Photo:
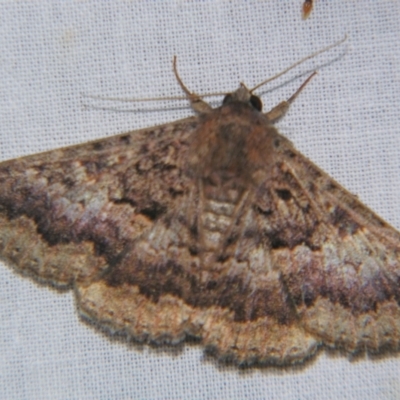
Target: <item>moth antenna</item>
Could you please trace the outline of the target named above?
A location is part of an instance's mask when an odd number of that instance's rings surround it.
[[[288,110],[290,106],[300,93],[309,82],[317,73],[315,70],[301,85],[291,97],[287,100],[281,102],[273,108],[268,112],[264,114],[271,123],[274,122],[278,121],[280,119],[285,115]]]
[[[272,81],[276,79],[285,74],[294,68],[308,60],[313,58],[323,53],[328,51],[333,48],[338,46],[347,40],[347,34],[346,34],[343,39],[316,52],[311,54],[296,62],[289,67],[277,74],[273,76],[258,84],[250,90],[250,93],[252,93],[259,88],[267,83]]]
[[[184,91],[189,99],[193,98],[194,94],[195,93],[190,92],[181,79],[179,74],[177,70],[177,56],[175,55],[173,59],[173,71],[178,82],[178,83],[183,91]]]
[[[191,99],[194,95],[198,98],[217,96],[225,96],[226,92],[207,93],[198,95],[191,92],[189,90],[184,84],[179,75],[176,64],[177,58],[178,57],[174,56],[173,63],[173,70],[176,78],[179,84],[182,89],[186,94],[186,96],[173,96],[161,97],[139,98],[128,98],[108,97],[92,95],[81,93],[82,97],[90,98],[98,100],[112,101],[129,102],[142,102],[163,101],[174,100],[174,101]]]
[[[162,101],[166,101],[171,100],[176,101],[183,100],[187,100],[187,96],[170,96],[164,97],[142,98],[129,98],[109,97],[93,95],[86,94],[84,93],[80,93],[82,97],[95,99],[96,100],[113,101],[126,102],[130,103],[131,102],[143,102]],[[221,96],[226,95],[226,92],[214,92],[216,93],[211,93],[199,94],[198,96],[202,98],[204,97]]]
[[[138,99],[132,98],[128,98],[108,97],[92,95],[81,93],[82,98],[83,97],[90,98],[100,100],[110,101],[131,102],[149,102],[153,101],[174,100],[185,100],[188,98],[185,96],[171,96],[165,97],[143,98],[136,98]]]
[[[227,92],[218,92],[199,94],[195,94],[190,92],[181,79],[177,70],[176,63],[177,57],[174,55],[173,64],[174,73],[178,82],[182,89],[186,94],[186,96],[148,97],[150,98],[126,98],[110,97],[91,95],[81,93],[82,97],[90,98],[98,100],[126,102],[141,102],[164,101],[172,100],[173,101],[186,100],[191,96],[195,95],[198,99],[206,97],[221,96],[225,96]],[[338,46],[347,40],[347,34],[345,37],[339,41],[320,50],[310,55],[305,57],[279,73],[271,77],[252,88],[248,91],[252,93],[260,87],[267,83],[276,79],[285,74],[297,66],[312,58],[333,48]]]
[[[177,58],[178,57],[174,56],[173,63],[173,70],[178,83],[182,89],[186,94],[187,98],[190,102],[192,109],[197,112],[201,114],[209,112],[213,109],[212,108],[209,104],[202,100],[200,96],[193,92],[190,92],[181,79],[177,70]]]
[[[287,101],[290,105],[293,102],[304,88],[317,73],[315,70],[302,84],[296,91]]]

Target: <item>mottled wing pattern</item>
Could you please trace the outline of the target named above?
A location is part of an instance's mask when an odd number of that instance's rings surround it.
[[[20,272],[32,275],[40,280],[58,286],[67,286],[73,283],[88,284],[106,272],[112,262],[127,245],[152,226],[155,220],[174,204],[176,198],[186,187],[179,165],[187,147],[187,141],[196,125],[196,118],[191,118],[174,123],[112,137],[85,144],[57,150],[0,163],[0,251],[2,257],[13,264]]]
[[[190,196],[182,198],[179,210],[160,220],[127,251],[113,270],[105,279],[80,291],[83,310],[91,317],[143,340],[174,342],[184,339],[187,335],[202,338],[202,343],[222,357],[245,363],[260,362],[288,363],[302,360],[313,353],[320,344],[342,347],[351,352],[362,350],[378,351],[384,348],[398,348],[400,339],[400,283],[399,252],[400,235],[295,149],[288,140],[278,134],[275,144],[276,161],[270,172],[269,180],[250,192],[238,214],[234,210],[241,200],[236,192],[229,193],[218,186],[211,195],[202,194],[200,187]],[[234,226],[222,255],[218,259],[218,248],[195,246],[200,237],[196,227],[203,221],[203,233],[210,243],[217,243],[232,223],[233,218]]]
[[[349,351],[364,349],[376,351],[386,347],[398,349],[400,338],[400,235],[292,147],[290,142],[268,126],[266,134],[274,152],[268,159],[267,179],[256,185],[214,177],[211,170],[208,176],[191,176],[187,163],[199,119],[191,118],[175,123],[105,139],[91,143],[10,161],[0,164],[0,254],[20,271],[57,286],[74,286],[80,312],[89,319],[143,341],[176,343],[190,336],[195,337],[221,357],[241,363],[272,362],[283,364],[302,360],[313,353],[319,345],[341,346]]]
[[[312,214],[313,224],[306,237],[300,238],[295,243],[282,238],[280,246],[274,251],[277,266],[281,271],[304,329],[322,340],[325,344],[344,347],[348,351],[368,349],[373,352],[383,349],[398,349],[400,344],[400,234],[365,206],[353,195],[344,189],[300,153],[290,147],[280,150],[281,156],[279,164],[281,175],[277,181],[287,183],[286,187],[279,189],[288,191],[282,203],[283,209],[294,207],[302,210],[303,219]],[[290,210],[289,215],[296,215],[296,211]],[[295,231],[287,237],[293,238]],[[308,231],[299,229],[299,233]]]

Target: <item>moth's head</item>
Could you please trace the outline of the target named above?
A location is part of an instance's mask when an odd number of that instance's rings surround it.
[[[234,102],[239,102],[248,104],[258,111],[262,111],[263,105],[261,99],[257,96],[252,94],[250,90],[242,83],[241,83],[239,88],[235,92],[227,94],[224,98],[222,104],[225,105]]]

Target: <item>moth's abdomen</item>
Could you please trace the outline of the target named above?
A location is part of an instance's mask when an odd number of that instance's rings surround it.
[[[235,216],[234,216],[236,204],[226,201],[221,201],[209,199],[206,199],[201,217],[200,223],[202,227],[203,243],[205,248],[202,250],[215,252],[223,240],[226,233],[234,223]]]
[[[199,248],[203,254],[208,253],[211,257],[212,264],[218,260],[222,261],[230,254],[238,249],[237,247],[246,229],[247,223],[244,222],[246,212],[245,208],[252,191],[245,187],[235,186],[235,180],[233,180],[221,186],[204,185],[202,188],[202,193],[197,221],[198,225],[198,236]]]

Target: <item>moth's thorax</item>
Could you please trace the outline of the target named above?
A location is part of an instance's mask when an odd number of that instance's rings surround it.
[[[258,184],[265,179],[273,158],[273,147],[274,139],[279,135],[275,127],[271,125],[265,116],[247,103],[235,101],[222,106],[203,116],[195,133],[189,150],[188,165],[190,175],[204,179],[216,179],[222,182],[233,180],[240,186],[252,184]]]

